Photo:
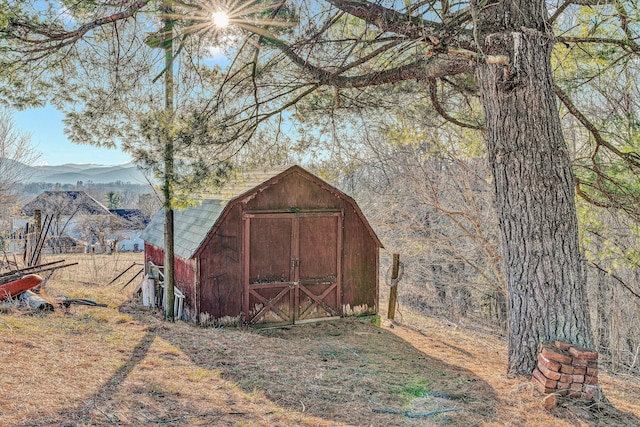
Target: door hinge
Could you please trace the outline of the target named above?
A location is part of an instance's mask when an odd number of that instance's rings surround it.
[[[299,259],[293,258],[291,260],[291,267],[294,268],[299,266]]]

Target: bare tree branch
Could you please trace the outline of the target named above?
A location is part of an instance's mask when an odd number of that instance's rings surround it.
[[[437,84],[436,79],[429,79],[429,94],[432,104],[438,113],[446,120],[461,127],[479,130],[483,129],[483,126],[466,123],[462,122],[451,116],[444,110],[437,97]]]
[[[359,18],[377,27],[383,31],[404,35],[412,39],[420,39],[435,46],[454,45],[475,51],[475,45],[472,32],[458,27],[454,32],[446,25],[402,13],[365,0],[327,0],[330,4],[351,15]]]
[[[601,6],[609,4],[613,4],[616,0],[572,0],[567,2],[569,3],[582,6]]]
[[[634,296],[639,299],[640,299],[640,294],[633,290],[626,282],[616,275],[609,271],[601,267],[597,264],[593,262],[589,262],[590,264],[600,271],[608,275],[614,279],[620,284]]]
[[[605,44],[616,45],[626,50],[631,51],[636,53],[640,53],[640,49],[639,49],[637,44],[629,40],[624,40],[612,38],[586,37],[580,37],[560,36],[555,38],[557,42],[569,44],[569,43],[576,44],[580,43],[599,44]]]
[[[622,152],[606,140],[596,126],[588,120],[586,116],[575,106],[571,100],[562,90],[558,85],[555,85],[555,93],[569,111],[592,135],[597,145],[596,150],[601,146],[606,148],[623,160],[631,167],[636,168],[640,168],[640,161],[634,153],[626,153]]]
[[[549,19],[549,21],[548,21],[550,25],[554,23],[556,20],[564,11],[569,6],[574,3],[570,0],[568,0],[558,7],[554,13]]]
[[[406,80],[423,80],[464,73],[473,73],[473,67],[467,59],[443,55],[421,58],[414,62],[396,67],[354,76],[343,76],[344,73],[376,58],[393,48],[398,46],[404,42],[403,40],[395,40],[381,46],[366,55],[335,70],[329,71],[316,66],[296,53],[292,47],[276,38],[266,30],[248,24],[237,24],[242,27],[269,40],[295,64],[311,75],[321,85],[329,85],[341,88],[360,88],[398,82]]]
[[[53,28],[45,28],[36,26],[22,21],[14,20],[10,20],[8,26],[13,37],[33,47],[17,52],[28,54],[47,52],[51,53],[80,40],[90,31],[96,28],[134,17],[139,12],[148,4],[148,0],[140,0],[127,7],[126,10],[102,17],[80,26],[76,30],[66,31]]]

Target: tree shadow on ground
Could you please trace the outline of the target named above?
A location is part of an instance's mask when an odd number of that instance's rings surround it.
[[[134,348],[129,359],[110,376],[95,393],[83,401],[82,404],[75,407],[67,407],[60,411],[60,416],[65,422],[64,426],[72,427],[80,425],[95,425],[96,419],[104,420],[105,424],[112,425],[119,425],[121,422],[118,415],[114,412],[112,402],[114,397],[119,393],[120,387],[131,373],[147,355],[152,344],[156,336],[154,333],[147,333],[142,337]]]
[[[99,381],[97,390],[85,398],[73,401],[46,420],[49,424],[68,427],[117,425],[234,426],[239,424],[284,426],[381,425],[390,426],[479,425],[493,420],[495,395],[491,387],[468,371],[426,356],[395,335],[354,318],[285,328],[256,330],[248,328],[207,329],[180,322],[174,324],[158,323],[141,329],[134,347],[123,351],[126,358],[108,361],[117,365],[106,378]],[[155,378],[166,376],[175,365],[173,378],[180,380],[180,386],[175,389]],[[221,400],[212,402],[202,389],[215,387]],[[22,425],[42,425],[42,420]],[[195,380],[187,378],[192,372]],[[190,393],[185,388],[197,390]]]
[[[554,410],[556,413],[562,408],[566,408],[572,416],[572,420],[575,425],[587,425],[591,427],[623,427],[640,426],[640,418],[632,413],[621,410],[615,407],[609,402],[594,402],[572,401],[567,398],[558,409]]]
[[[247,393],[259,392],[280,407],[293,411],[308,413],[324,419],[356,425],[414,426],[445,425],[459,425],[472,426],[490,423],[495,415],[496,394],[490,386],[468,370],[425,355],[394,334],[364,322],[352,318],[282,328],[260,329],[200,329],[197,333],[208,337],[206,349],[188,337],[194,333],[192,325],[182,334],[175,329],[159,332],[160,336],[188,355],[196,366],[221,372],[222,377],[242,388]]]
[[[160,425],[185,426],[202,425],[233,426],[241,422],[253,425],[309,426],[350,425],[420,426],[489,425],[499,423],[499,400],[496,391],[485,381],[466,369],[425,354],[398,336],[358,319],[348,318],[291,327],[259,329],[245,328],[199,328],[191,324],[179,322],[172,324],[156,321],[137,337],[136,346],[126,352],[127,356],[93,394],[61,410],[50,425],[72,427],[88,425]],[[623,426],[640,425],[638,417],[608,405],[584,407],[567,403],[551,411],[558,418],[576,425],[603,426]],[[200,371],[211,377],[221,377],[224,381],[182,381],[181,387],[201,388],[219,387],[224,400],[213,402],[203,393],[199,401],[191,394],[144,382],[164,374],[174,361],[184,369],[177,375],[201,375]],[[271,422],[274,411],[285,414],[275,423]],[[35,422],[23,425],[43,425]],[[255,405],[245,403],[254,400]]]
[[[199,392],[197,387],[205,387],[193,378],[215,379],[211,382],[205,381],[218,391],[222,388],[224,397],[238,398],[238,393],[233,391],[231,385],[219,384],[217,375],[206,376],[190,363],[183,363],[187,357],[183,356],[163,340],[158,331],[170,331],[174,325],[167,326],[161,325],[146,328],[147,332],[140,337],[129,358],[105,380],[101,384],[96,392],[80,401],[72,402],[46,424],[67,427],[94,426],[171,426],[176,427],[203,426],[229,427],[238,425],[246,421],[248,425],[276,425],[269,422],[257,424],[256,420],[263,418],[262,407],[258,405],[254,407],[241,406],[240,410],[222,405],[217,401],[210,400],[208,394]],[[44,425],[39,422],[22,424],[25,426]],[[318,423],[312,424],[300,423],[301,426],[318,426]],[[192,392],[184,391],[188,387]]]

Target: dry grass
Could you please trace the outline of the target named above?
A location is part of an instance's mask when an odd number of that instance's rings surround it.
[[[599,378],[604,393],[610,403],[594,403],[571,399],[559,399],[559,406],[550,410],[545,410],[542,403],[544,396],[538,392],[528,378],[506,376],[507,354],[506,342],[496,336],[437,319],[426,318],[405,310],[402,319],[403,324],[412,325],[394,329],[395,334],[410,343],[417,349],[425,354],[440,360],[447,361],[453,365],[466,367],[491,388],[497,398],[495,405],[495,413],[500,414],[487,425],[506,426],[640,426],[640,385],[637,378],[627,378],[609,375],[601,368]]]
[[[65,258],[82,264],[61,270],[46,283],[48,297],[86,298],[109,304],[108,308],[77,306],[40,315],[8,305],[0,311],[0,359],[4,368],[0,378],[0,425],[23,426],[338,426],[509,426],[640,425],[640,386],[628,379],[601,375],[604,391],[613,404],[593,408],[565,402],[550,411],[542,409],[541,398],[526,379],[505,377],[506,344],[497,337],[406,313],[402,321],[412,327],[377,328],[367,319],[348,319],[279,329],[205,328],[181,322],[170,324],[160,320],[158,313],[142,309],[131,296],[135,283],[120,291],[128,276],[111,285],[105,284],[142,255],[114,255],[82,255]],[[432,411],[450,411],[422,417]]]

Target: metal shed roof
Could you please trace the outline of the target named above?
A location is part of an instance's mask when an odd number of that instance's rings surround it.
[[[291,167],[290,165],[277,167],[235,172],[229,181],[222,188],[196,196],[196,205],[185,209],[175,209],[174,214],[174,251],[176,255],[186,259],[191,258],[203,242],[211,229],[219,218],[228,202],[233,199],[253,189],[257,186]],[[164,209],[160,209],[153,218],[141,235],[142,239],[160,248],[164,248]]]
[[[201,201],[198,205],[183,209],[174,211],[174,249],[175,254],[186,259],[191,258],[199,247],[223,211],[225,206],[221,200],[206,199]],[[164,209],[160,209],[153,218],[141,235],[142,239],[159,247],[164,248]]]

